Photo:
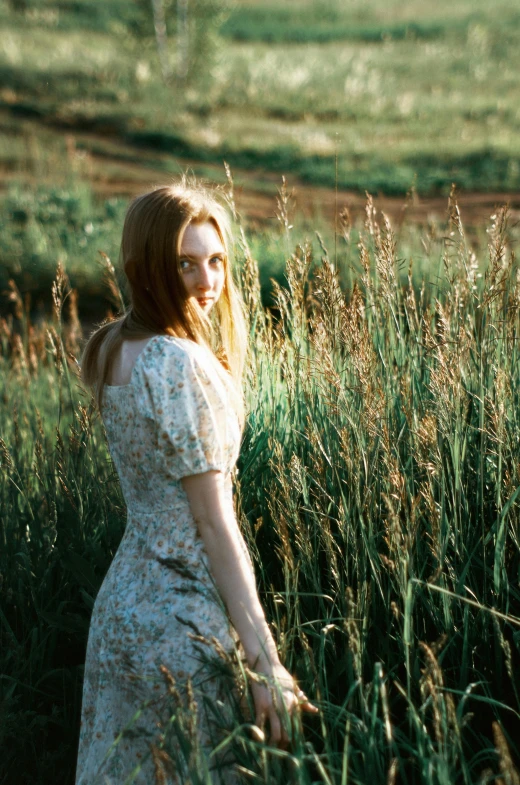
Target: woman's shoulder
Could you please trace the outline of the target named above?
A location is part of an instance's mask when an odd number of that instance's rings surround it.
[[[136,376],[138,396],[142,399],[138,405],[142,406],[143,411],[148,411],[150,399],[161,408],[170,407],[174,398],[177,402],[182,398],[185,405],[207,408],[209,406],[224,410],[234,401],[237,395],[231,377],[221,364],[210,348],[188,339],[165,335],[156,335],[150,341],[141,357]]]
[[[212,350],[207,346],[186,338],[182,338],[166,335],[159,335],[152,339],[154,342],[144,364],[144,370],[165,382],[179,380],[178,377],[182,377],[181,381],[191,380],[197,384],[201,382],[216,389],[220,396],[228,395],[233,384],[230,374],[224,368]]]
[[[206,368],[212,365],[210,350],[190,339],[160,334],[152,337],[143,352],[142,367],[145,372],[158,371],[162,374],[169,371],[174,373],[176,370],[181,373],[190,368]]]
[[[186,359],[191,358],[203,358],[207,356],[208,349],[194,341],[190,339],[167,335],[160,334],[151,339],[154,343],[154,349],[153,354],[158,357]]]

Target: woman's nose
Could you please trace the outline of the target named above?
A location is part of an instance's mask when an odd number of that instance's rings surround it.
[[[198,289],[205,291],[209,290],[212,286],[211,273],[206,265],[200,265],[199,270],[197,285]]]

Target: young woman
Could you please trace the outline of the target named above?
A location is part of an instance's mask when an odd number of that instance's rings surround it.
[[[157,743],[157,697],[164,688],[161,665],[173,675],[179,688],[199,672],[201,665],[193,637],[194,630],[207,638],[216,637],[226,651],[233,651],[238,638],[249,667],[278,687],[274,691],[261,681],[251,683],[258,727],[268,721],[271,742],[285,748],[289,740],[281,718],[296,709],[316,711],[281,663],[257,595],[252,564],[234,514],[231,475],[238,454],[243,420],[241,376],[246,350],[246,333],[241,301],[232,280],[228,251],[229,228],[226,211],[203,186],[183,180],[175,185],[160,187],[133,200],[124,223],[121,252],[132,301],[126,315],[103,325],[89,337],[82,360],[83,379],[94,388],[129,514],[125,533],[93,608],[86,662],[76,785],[123,784],[126,780],[149,785],[155,780],[151,742]],[[200,743],[209,745],[205,718],[198,716]],[[215,778],[214,782],[236,782],[232,771]]]

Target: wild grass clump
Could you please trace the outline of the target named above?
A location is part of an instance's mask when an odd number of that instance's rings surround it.
[[[279,207],[284,237],[293,249],[286,266],[286,285],[276,285],[272,309],[263,307],[257,267],[244,232],[240,233],[241,280],[250,320],[251,352],[246,382],[249,413],[239,465],[237,502],[240,520],[255,563],[261,595],[285,662],[320,708],[320,714],[295,727],[290,751],[274,750],[261,740],[238,702],[228,717],[223,747],[232,748],[248,780],[264,783],[405,783],[427,785],[519,782],[520,545],[518,536],[520,484],[520,369],[518,344],[520,284],[505,207],[495,212],[488,229],[487,246],[475,246],[467,239],[453,195],[450,201],[449,224],[439,239],[444,273],[418,284],[411,269],[404,283],[400,249],[389,221],[368,202],[366,226],[358,231],[358,272],[347,291],[340,283],[343,248],[333,255],[293,238],[282,195]],[[78,729],[82,667],[91,605],[124,528],[122,497],[91,400],[76,378],[76,362],[82,338],[64,271],[60,269],[54,289],[53,322],[32,325],[13,286],[12,295],[18,319],[1,321],[1,570],[2,776],[6,782],[71,783]],[[184,706],[164,673],[176,719],[151,750],[159,783],[180,740],[194,782],[206,782],[205,766],[189,728],[196,691]],[[247,676],[235,662],[216,657],[217,666],[246,690]],[[431,237],[425,236],[425,253],[432,248]],[[70,303],[68,319],[59,318]]]

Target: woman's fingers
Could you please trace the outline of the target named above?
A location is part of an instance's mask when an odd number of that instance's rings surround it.
[[[261,743],[265,743],[265,733],[263,729],[256,724],[250,725],[250,733],[253,740]]]
[[[289,739],[287,734],[283,727],[277,712],[274,709],[269,712],[270,733],[269,742],[272,744],[284,749],[288,746]]]
[[[266,716],[266,712],[263,710],[259,710],[256,714],[255,721],[255,725],[259,728],[263,730],[265,723]]]
[[[290,729],[291,725],[290,716],[299,710],[315,714],[320,710],[311,703],[307,696],[297,685],[293,679],[291,684],[280,682],[274,689],[265,684],[253,683],[252,687],[256,710],[254,727],[257,734],[255,738],[259,740],[264,737],[266,720],[269,720],[269,743],[283,749],[288,749],[290,742]]]
[[[319,712],[319,708],[313,704],[307,699],[306,700],[300,703],[299,708],[303,711],[309,712],[312,713],[317,713]]]
[[[270,732],[269,739],[269,743],[280,747],[284,749],[288,746],[289,738],[283,727],[276,710],[272,707],[268,714],[264,713],[258,713],[255,720],[255,724],[257,732],[255,735],[256,740],[265,740],[264,728],[266,719],[269,718],[269,726]],[[261,733],[263,738],[259,738]]]
[[[314,713],[318,713],[319,711],[318,707],[311,703],[309,699],[302,690],[298,690],[296,696],[298,701],[296,705],[300,709],[307,712]]]
[[[282,728],[282,732],[280,741],[278,742],[278,746],[280,749],[287,750],[289,746],[290,738],[289,740],[289,735]]]

